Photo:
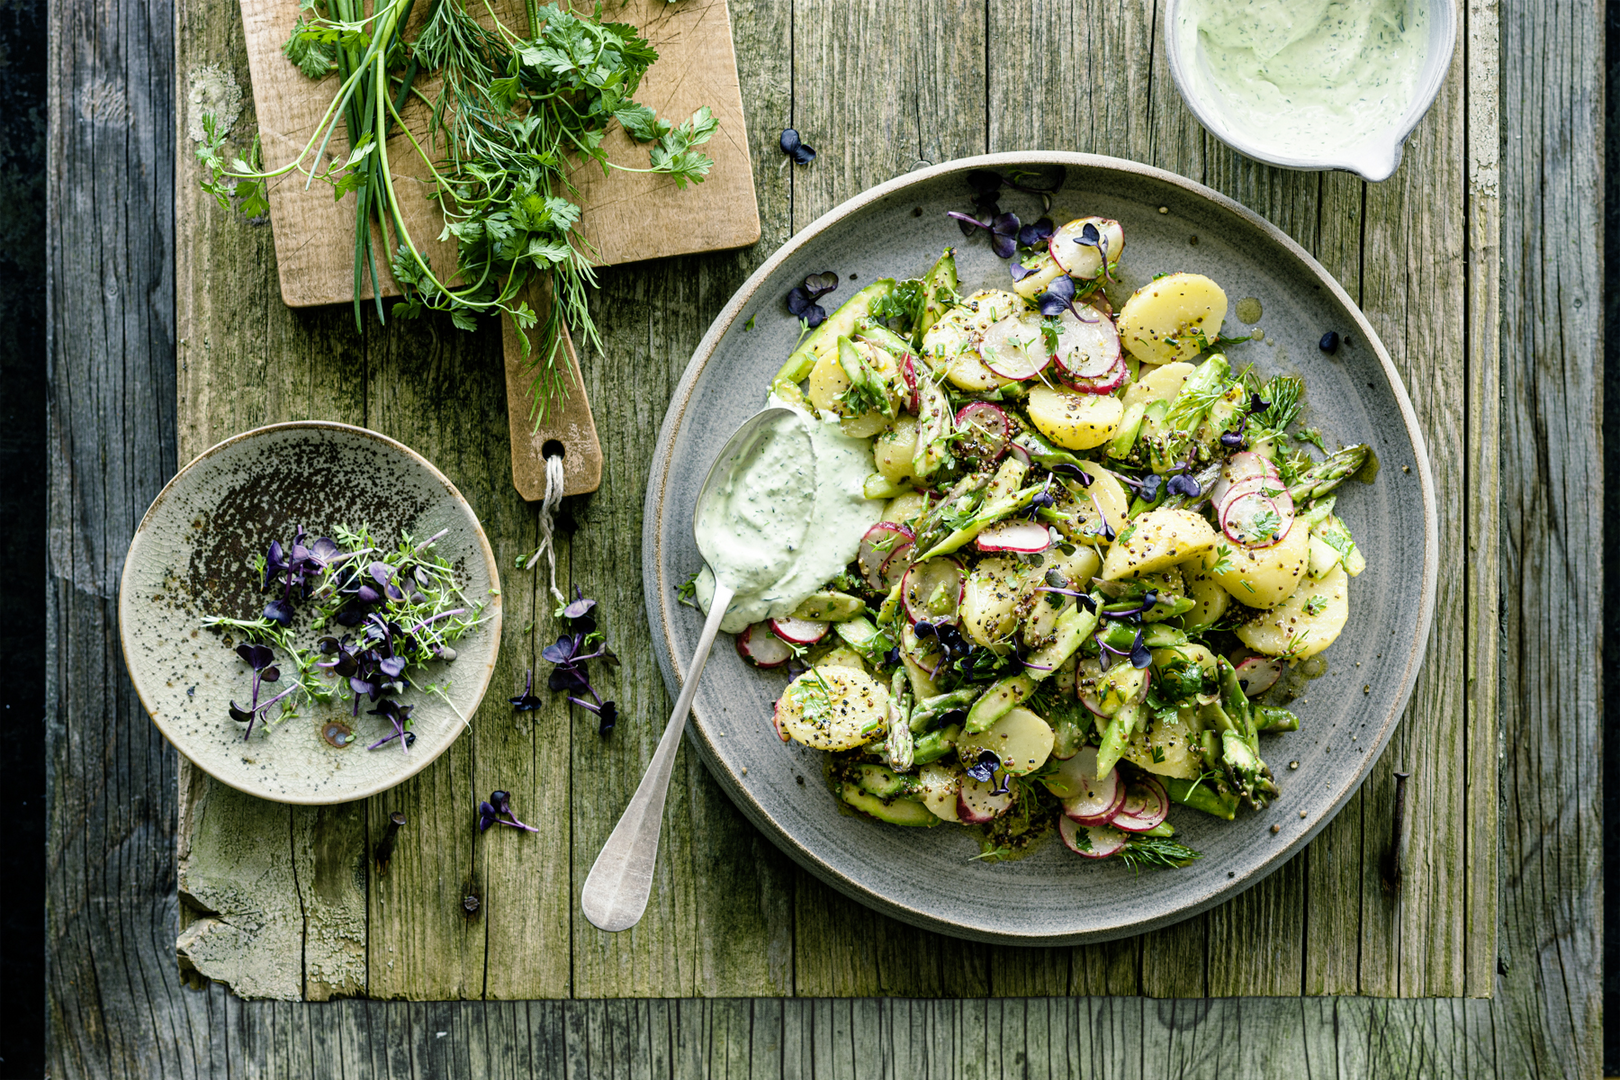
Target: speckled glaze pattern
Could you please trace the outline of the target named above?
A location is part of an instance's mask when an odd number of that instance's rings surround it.
[[[1308,419],[1331,445],[1368,441],[1382,464],[1376,484],[1347,483],[1339,503],[1369,563],[1351,586],[1351,621],[1328,653],[1329,669],[1298,702],[1302,731],[1262,737],[1262,751],[1283,791],[1271,808],[1225,823],[1180,806],[1171,811],[1178,835],[1205,856],[1187,869],[1136,873],[1118,861],[1090,862],[1074,856],[1053,839],[1019,862],[975,862],[978,846],[971,832],[954,826],[909,830],[844,813],[823,782],[823,754],[779,742],[769,720],[786,675],[755,669],[718,642],[696,697],[690,737],[722,787],[756,825],[800,864],[843,892],[897,918],[936,931],[995,943],[1054,944],[1107,940],[1171,923],[1228,899],[1281,866],[1324,826],[1365,778],[1401,716],[1423,656],[1435,595],[1438,552],[1434,496],[1424,444],[1406,390],[1367,320],[1329,274],[1281,231],[1226,197],[1176,175],[1118,159],[1059,151],[986,155],[922,169],[870,190],[829,212],[783,247],[746,282],[705,335],[671,401],[648,480],[643,549],[647,610],[663,675],[674,695],[703,624],[702,614],[677,602],[677,589],[702,563],[692,537],[691,515],[703,476],[733,429],[763,405],[768,382],[794,345],[799,328],[783,307],[787,290],[809,273],[834,269],[843,283],[824,303],[830,308],[875,278],[920,276],[947,245],[956,247],[963,289],[1010,283],[1007,264],[995,258],[981,236],[965,239],[944,211],[971,209],[967,171],[1041,163],[1066,165],[1068,181],[1054,201],[1053,216],[1097,214],[1120,219],[1127,239],[1115,303],[1158,273],[1187,270],[1209,274],[1226,289],[1230,302],[1258,298],[1265,339],[1228,350],[1237,365],[1253,363],[1261,374],[1298,373],[1308,380]],[[1033,197],[1007,193],[1002,206],[1030,219],[1039,209]],[[1346,339],[1335,355],[1321,353],[1317,341],[1330,329]],[[1230,312],[1223,332],[1238,337],[1250,331]]]
[[[500,639],[501,603],[495,557],[470,505],[443,474],[410,448],[368,430],[337,423],[301,422],[260,427],[217,444],[186,465],[157,496],[138,527],[126,557],[117,604],[124,657],[139,697],[164,737],[201,769],[231,787],[277,803],[326,804],[355,800],[388,789],[426,767],[461,733],[489,685]],[[227,716],[229,701],[248,702],[250,669],[233,651],[239,637],[200,626],[206,614],[252,619],[267,602],[249,561],[277,538],[286,546],[300,523],[314,536],[329,534],[336,526],[368,525],[374,537],[397,540],[402,530],[419,539],[447,529],[434,548],[454,565],[470,597],[489,597],[484,622],[456,642],[457,658],[431,674],[436,681],[448,677],[450,704],[433,695],[408,691],[417,739],[407,753],[395,743],[371,752],[364,747],[391,730],[381,717],[350,716],[351,704],[304,705],[298,715],[244,741],[242,727]],[[357,737],[341,749],[322,739],[321,728],[335,718],[349,723]],[[286,675],[278,686],[267,685],[261,698],[287,686]]]

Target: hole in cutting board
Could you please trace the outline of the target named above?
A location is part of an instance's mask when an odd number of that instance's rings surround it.
[[[561,457],[566,457],[566,449],[560,440],[554,439],[548,439],[542,444],[541,451],[543,460],[554,456]]]

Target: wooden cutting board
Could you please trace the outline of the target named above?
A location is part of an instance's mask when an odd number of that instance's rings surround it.
[[[571,176],[584,212],[578,229],[602,265],[734,248],[756,243],[761,234],[726,0],[607,0],[602,18],[637,25],[659,54],[635,97],[675,124],[707,104],[720,124],[705,150],[715,163],[706,182],[679,190],[669,178],[614,170],[606,178],[594,163],[577,168]],[[353,299],[353,195],[334,201],[329,185],[295,173],[271,183],[268,192],[282,297],[292,307],[347,303]],[[318,82],[306,78],[281,52],[299,13],[298,0],[256,0],[242,10],[254,101],[266,167],[274,169],[292,160],[309,141],[333,97],[339,79],[334,75]],[[544,466],[537,451],[547,440],[589,437],[588,444],[564,444],[568,494],[594,490],[597,482],[581,464],[594,455],[596,476],[600,474],[600,454],[571,344],[566,350],[576,385],[565,406],[538,432],[530,432],[527,408],[513,415],[514,480],[524,497],[537,500],[544,493]],[[444,222],[436,205],[426,197],[425,168],[402,132],[388,143],[406,223],[437,271],[451,272],[455,258],[454,242],[438,240]],[[648,150],[615,128],[603,144],[612,162],[645,169]],[[402,114],[406,127],[427,147],[428,106],[413,97]],[[492,6],[509,26],[524,28],[523,4],[500,0]],[[506,333],[509,383],[523,365],[509,326]],[[326,152],[341,161],[349,153],[341,123]],[[384,296],[399,295],[382,259],[377,260]],[[413,38],[429,8],[418,3],[406,38]],[[525,379],[509,391],[514,404],[528,386]],[[431,98],[436,82],[422,85]],[[360,295],[373,295],[368,281]]]

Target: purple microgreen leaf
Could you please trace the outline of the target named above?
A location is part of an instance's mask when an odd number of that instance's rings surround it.
[[[836,289],[839,282],[838,275],[831,271],[824,271],[818,274],[811,274],[804,279],[803,287],[810,298],[815,299]]]
[[[487,828],[497,820],[495,807],[488,801],[480,801],[478,808],[479,819],[478,828],[480,833],[486,832]]]
[[[1056,230],[1053,221],[1047,217],[1043,217],[1034,223],[1023,226],[1018,232],[1018,241],[1021,246],[1031,247],[1044,245],[1051,237]]]
[[[273,665],[266,667],[259,673],[261,681],[271,683],[279,682],[280,674],[279,667]]]
[[[966,771],[969,776],[982,783],[990,783],[1000,762],[996,753],[990,750],[982,750],[973,765],[967,767]]]
[[[1197,481],[1190,475],[1183,473],[1171,477],[1167,485],[1169,492],[1187,498],[1197,498],[1201,493],[1201,489]]]
[[[285,598],[274,600],[267,604],[263,612],[263,617],[284,627],[290,626],[293,615],[291,605]]]
[[[592,608],[596,606],[596,600],[580,597],[567,605],[563,610],[563,616],[571,620],[580,618],[590,612]]]
[[[813,161],[816,155],[816,151],[808,145],[803,143],[799,134],[795,129],[789,128],[783,130],[779,140],[779,145],[783,153],[790,157],[796,164],[806,165]]]
[[[1011,276],[1015,282],[1020,280],[1036,272],[1034,268],[1024,266],[1022,262],[1016,259],[1009,260],[1009,269]]]
[[[403,673],[406,663],[404,659],[396,656],[381,660],[378,667],[391,678],[398,679]]]

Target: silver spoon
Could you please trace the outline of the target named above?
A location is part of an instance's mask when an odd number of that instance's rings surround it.
[[[589,921],[602,930],[616,932],[631,928],[641,919],[649,898],[661,830],[663,810],[676,755],[699,680],[723,618],[736,591],[717,574],[709,612],[672,715],[644,777],[618,823],[595,861],[581,892],[581,906]],[[791,409],[777,407],[765,409],[745,422],[725,445],[706,476],[694,510],[694,536],[701,553],[713,569],[716,558],[706,547],[697,526],[705,507],[724,489],[732,465],[750,451],[774,423],[793,414]]]

